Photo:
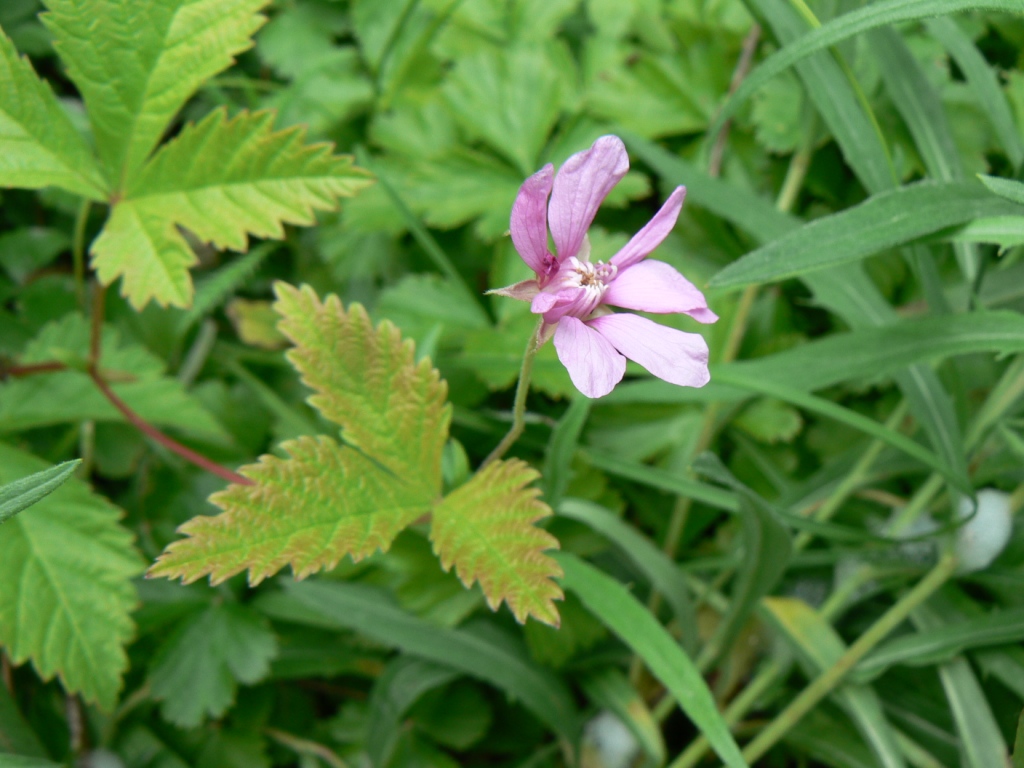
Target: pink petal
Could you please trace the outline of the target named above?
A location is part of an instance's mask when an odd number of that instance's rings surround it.
[[[661,261],[647,259],[620,271],[609,285],[603,297],[603,303],[625,308],[656,313],[686,313],[703,324],[717,321],[717,316],[707,308],[706,300],[702,293],[673,267]]]
[[[553,174],[553,165],[547,164],[539,171],[531,176],[522,184],[512,208],[510,224],[511,236],[517,251],[529,267],[540,276],[545,275],[553,261],[548,248],[547,215],[547,200],[552,188]]]
[[[641,365],[657,377],[674,384],[684,386],[701,387],[709,381],[708,360],[708,348],[705,341],[699,334],[687,333],[658,324],[639,316],[627,313],[619,313],[593,318],[587,324],[605,338],[620,352]]]
[[[554,180],[548,215],[548,223],[554,240],[559,261],[577,255],[584,237],[592,222],[600,205],[609,192],[627,172],[629,167],[628,157],[624,145],[618,137],[609,135],[598,138],[589,149],[571,156],[560,168]]]
[[[497,295],[523,301],[532,301],[538,294],[540,290],[536,279],[526,280],[500,288],[493,289],[486,291],[486,295]]]
[[[662,207],[648,223],[639,231],[630,240],[610,261],[621,270],[642,260],[661,244],[674,227],[682,207],[686,189],[682,186],[676,188]]]
[[[601,397],[609,393],[622,378],[625,371],[626,361],[605,338],[576,318],[567,316],[559,320],[554,336],[554,344],[559,358],[568,371],[573,383],[581,393],[591,398]]]

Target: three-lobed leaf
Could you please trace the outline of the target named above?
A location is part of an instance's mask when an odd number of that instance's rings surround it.
[[[128,660],[123,647],[135,630],[129,614],[136,604],[136,592],[130,580],[142,570],[142,563],[132,544],[132,534],[119,524],[120,511],[77,479],[70,479],[58,490],[36,503],[29,511],[8,521],[0,530],[0,642],[16,665],[30,659],[44,680],[58,674],[66,689],[109,710],[114,706]],[[0,443],[0,483],[48,468],[44,461]]]
[[[107,225],[92,246],[93,264],[101,281],[108,284],[121,275],[124,279],[122,291],[137,309],[152,299],[162,305],[189,306],[194,292],[188,270],[197,259],[178,227],[184,227],[201,240],[222,248],[246,251],[249,236],[283,238],[283,224],[312,225],[316,211],[334,208],[338,197],[349,196],[371,182],[366,173],[352,166],[350,157],[334,155],[327,144],[305,145],[303,131],[295,128],[274,132],[272,112],[244,113],[228,119],[225,110],[216,110],[197,124],[188,126],[174,139],[163,146],[126,186],[123,199],[114,205]]]
[[[535,521],[552,514],[550,507],[538,499],[540,490],[528,486],[540,475],[522,460],[495,461],[476,473],[469,481],[452,492],[434,509],[431,532],[434,548],[446,570],[454,566],[459,577],[467,587],[478,581],[492,609],[496,609],[503,599],[521,623],[530,615],[556,627],[560,619],[552,600],[562,599],[563,593],[551,579],[562,576],[562,569],[544,550],[558,548],[558,541],[550,534],[534,525]]]
[[[35,189],[54,185],[94,200],[104,200],[106,184],[87,145],[48,85],[38,77],[28,59],[20,57],[6,34],[0,28],[0,187],[18,187]]]

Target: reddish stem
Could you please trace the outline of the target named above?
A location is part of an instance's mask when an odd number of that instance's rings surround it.
[[[96,371],[90,371],[91,378],[103,394],[121,413],[135,427],[158,443],[199,467],[216,475],[232,483],[244,485],[254,485],[253,481],[218,464],[169,437],[150,424],[130,408],[110,387]]]
[[[23,377],[43,373],[56,372],[64,370],[68,367],[63,363],[54,361],[34,364],[15,366],[0,366],[0,380],[10,377]]]

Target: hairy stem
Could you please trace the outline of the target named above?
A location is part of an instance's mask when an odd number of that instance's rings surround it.
[[[509,431],[481,465],[482,468],[501,458],[516,441],[522,433],[525,427],[525,410],[534,360],[539,347],[540,332],[543,326],[542,319],[531,336],[523,356],[515,397],[513,409],[513,422]]]

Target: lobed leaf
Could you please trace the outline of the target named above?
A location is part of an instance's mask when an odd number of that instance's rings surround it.
[[[561,567],[543,550],[558,549],[558,541],[549,533],[533,525],[536,520],[553,514],[549,506],[538,499],[540,490],[526,487],[540,475],[522,460],[495,461],[479,471],[466,483],[445,497],[434,509],[431,532],[434,549],[446,571],[454,566],[459,577],[467,587],[478,581],[491,608],[495,610],[504,599],[520,624],[530,616],[555,627],[559,622],[558,612],[552,601],[563,597],[561,590],[551,579],[562,575]]]
[[[59,676],[66,690],[109,710],[115,705],[128,660],[123,647],[135,632],[130,613],[138,600],[131,579],[142,570],[142,563],[132,544],[132,534],[119,524],[120,511],[81,482],[71,478],[60,489],[36,503],[31,510],[8,521],[0,531],[0,642],[16,665],[30,659],[43,679]],[[0,482],[8,482],[25,475],[47,469],[46,462],[0,443]]]
[[[0,187],[17,187],[35,189],[54,185],[94,200],[104,200],[106,184],[87,145],[56,98],[50,86],[38,77],[28,59],[19,57],[14,45],[0,28]]]
[[[346,311],[337,297],[332,295],[322,302],[308,285],[298,289],[279,281],[275,286],[278,299],[274,308],[283,317],[279,328],[296,346],[286,354],[301,375],[304,383],[315,391],[308,401],[328,419],[342,426],[344,441],[368,455],[392,472],[404,484],[420,488],[427,497],[437,496],[441,488],[441,458],[452,410],[446,403],[447,386],[427,359],[416,363],[412,341],[403,341],[397,328],[385,320],[376,330],[365,310],[355,303]]]
[[[210,497],[210,501],[225,511],[217,516],[193,518],[178,529],[189,538],[171,543],[148,572],[150,577],[182,578],[187,584],[209,574],[215,584],[247,569],[249,581],[253,586],[288,565],[299,579],[323,568],[332,568],[347,555],[358,561],[380,549],[385,551],[400,531],[429,510],[433,495],[409,483],[397,482],[395,477],[359,451],[343,446],[325,436],[304,436],[280,445],[290,456],[286,460],[265,454],[259,462],[239,469],[254,485],[234,484]]]
[[[350,157],[334,155],[327,144],[306,145],[300,128],[273,132],[271,112],[243,113],[228,119],[224,110],[217,110],[167,143],[127,186],[124,199],[114,205],[107,225],[92,246],[93,264],[102,283],[124,276],[122,292],[137,309],[152,299],[158,303],[186,307],[192,302],[193,289],[188,270],[197,261],[179,226],[218,247],[246,251],[249,236],[283,238],[283,223],[306,225],[315,222],[315,211],[334,208],[338,197],[351,195],[370,182],[366,173],[352,166]]]
[[[266,20],[258,12],[268,0],[149,0],[140,3],[129,0],[46,0],[50,12],[41,17],[54,36],[54,44],[85,101],[100,156],[116,189],[123,190],[127,180],[133,178],[159,141],[173,117],[204,82],[232,64],[236,54],[252,46],[251,36]]]
[[[149,667],[149,685],[154,697],[161,700],[161,711],[164,718],[177,725],[188,728],[200,725],[206,716],[220,718],[235,701],[238,684],[254,684],[270,674],[270,660],[277,654],[276,637],[267,625],[267,620],[248,607],[236,604],[215,603],[177,626],[158,649]]]

